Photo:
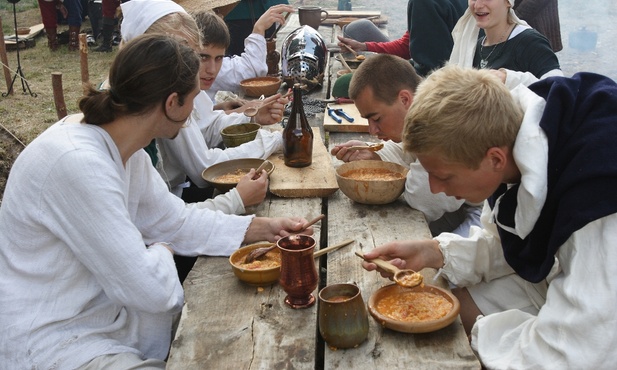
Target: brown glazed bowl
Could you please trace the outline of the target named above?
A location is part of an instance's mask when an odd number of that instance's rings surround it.
[[[348,197],[358,203],[375,205],[392,203],[403,193],[408,169],[401,165],[395,163],[376,160],[360,160],[342,164],[336,170],[336,174],[337,182],[341,191]],[[351,171],[360,170],[370,171],[374,169],[375,171],[385,170],[399,174],[400,178],[388,180],[382,180],[378,179],[372,180],[359,180],[346,177]]]
[[[412,288],[408,288],[402,287],[396,284],[392,284],[383,287],[374,292],[371,296],[368,303],[368,310],[375,320],[381,325],[392,330],[407,333],[423,333],[432,332],[443,328],[455,321],[458,316],[460,309],[460,304],[457,298],[453,294],[446,290],[438,287],[426,284],[423,286],[419,286]],[[442,296],[453,305],[451,310],[444,316],[436,320],[415,322],[410,322],[395,320],[381,313],[377,308],[378,303],[384,298],[410,291],[418,292],[427,292]]]
[[[239,248],[228,258],[235,276],[240,280],[250,285],[257,286],[261,286],[270,285],[278,281],[281,269],[280,264],[280,258],[281,254],[279,249],[275,248],[267,253],[266,255],[278,256],[279,264],[277,267],[263,268],[255,268],[255,269],[244,267],[242,265],[247,254],[254,249],[258,248],[271,246],[273,244],[264,242],[249,245]]]
[[[278,77],[271,77],[268,76],[264,77],[259,77],[242,80],[240,83],[240,86],[243,92],[246,97],[260,97],[262,94],[266,97],[276,94],[280,87],[282,82],[282,79]]]
[[[216,179],[222,175],[240,172],[248,172],[252,168],[257,169],[265,160],[267,163],[264,169],[270,176],[275,168],[274,164],[270,161],[257,158],[245,158],[243,159],[238,159],[230,160],[218,163],[207,168],[202,173],[202,177],[203,179],[222,193],[229,191],[237,185],[238,181],[232,182],[222,182]]]

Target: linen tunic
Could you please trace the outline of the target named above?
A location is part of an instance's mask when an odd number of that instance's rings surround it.
[[[240,82],[245,79],[266,76],[268,69],[266,61],[266,40],[261,34],[252,33],[244,40],[244,51],[241,56],[224,57],[222,63],[221,68],[213,84],[206,92],[213,102],[217,91],[230,91],[238,94],[240,91]]]
[[[558,250],[554,267],[545,281],[535,284],[523,281],[526,299],[540,309],[537,315],[514,309],[479,317],[472,330],[472,348],[478,353],[483,365],[490,369],[526,369],[537,368],[604,369],[613,368],[617,360],[617,352],[613,351],[617,344],[617,314],[614,309],[617,305],[617,265],[611,261],[617,261],[617,215],[613,214],[591,222],[574,233]],[[525,110],[525,116],[513,149],[514,158],[521,171],[522,178],[516,214],[517,230],[532,230],[546,199],[548,148],[547,138],[538,125],[546,102],[522,85],[512,90],[513,95]],[[494,213],[486,204],[482,216],[483,228],[472,227],[470,238],[462,238],[453,234],[442,234],[436,238],[444,255],[446,265],[440,270],[450,282],[460,286],[467,286],[504,277],[518,278],[505,260],[497,228],[491,221]]]
[[[186,127],[182,128],[175,139],[156,139],[160,157],[157,169],[173,193],[180,196],[187,176],[199,187],[209,186],[201,176],[204,169],[221,162],[232,159],[249,158],[257,158],[266,159],[274,152],[282,150],[282,132],[270,132],[264,129],[259,130],[255,140],[233,148],[222,149],[217,148],[222,142],[221,130],[231,125],[248,121],[248,117],[238,113],[227,115],[223,111],[213,110],[213,103],[203,91],[194,99],[194,111]],[[232,210],[232,213],[244,213],[244,208],[236,190],[227,195],[232,202],[226,210]],[[240,200],[240,205],[236,202]]]
[[[0,364],[6,369],[73,369],[98,356],[122,352],[133,352],[148,358],[165,359],[170,345],[172,318],[183,306],[183,294],[171,253],[156,242],[170,242],[177,254],[227,256],[240,246],[252,217],[229,215],[189,205],[170,193],[144,150],[139,150],[123,165],[118,149],[106,131],[95,125],[59,122],[49,128],[24,149],[13,165],[0,209],[0,328]]]

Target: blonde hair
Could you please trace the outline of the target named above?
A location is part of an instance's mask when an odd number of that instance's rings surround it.
[[[403,132],[403,141],[405,150],[416,154],[423,153],[437,153],[444,156],[446,160],[466,165],[468,168],[477,169],[487,150],[492,147],[507,147],[512,148],[523,118],[523,111],[504,84],[490,70],[477,70],[450,64],[434,72],[418,87],[414,100],[406,117]]]
[[[194,18],[187,13],[181,12],[176,12],[165,15],[157,20],[146,30],[145,34],[162,34],[179,36],[186,40],[193,49],[197,50],[201,45],[200,33]]]

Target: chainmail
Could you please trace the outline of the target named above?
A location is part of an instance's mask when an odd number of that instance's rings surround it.
[[[310,98],[306,96],[303,96],[302,99],[305,114],[307,118],[313,117],[318,113],[323,113],[325,109],[327,103],[321,100],[315,99]],[[289,117],[291,113],[291,104],[288,104],[285,108],[284,116]]]

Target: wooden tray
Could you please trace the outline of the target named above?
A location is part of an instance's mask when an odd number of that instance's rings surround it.
[[[323,197],[327,197],[338,190],[338,185],[331,157],[324,144],[320,134],[319,128],[313,127],[314,136],[313,145],[313,160],[310,166],[302,168],[292,168],[285,165],[282,152],[271,155],[268,159],[275,164],[275,169],[270,178],[269,190],[273,194],[281,197],[294,198]]]
[[[329,116],[326,108],[324,115],[324,128],[326,131],[337,132],[369,132],[368,121],[362,117],[354,104],[330,104],[329,107],[336,109],[341,108],[348,115],[354,118],[354,122],[351,123],[344,119],[343,118],[341,124],[335,121]]]

